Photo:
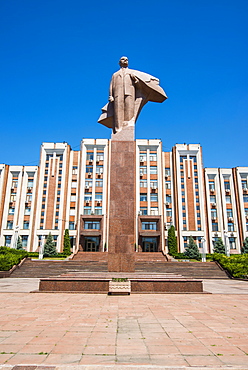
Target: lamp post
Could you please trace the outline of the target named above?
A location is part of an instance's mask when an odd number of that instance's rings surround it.
[[[224,237],[225,249],[225,253],[227,257],[230,257],[230,252],[229,243],[228,232],[226,231],[224,231]]]
[[[201,238],[202,246],[202,262],[206,262],[206,250],[205,246],[206,240],[205,238]]]
[[[42,235],[40,244],[39,249],[39,260],[43,259],[44,249],[44,241],[45,237],[46,236]]]
[[[16,249],[17,248],[17,244],[19,231],[19,226],[16,226],[15,229],[13,241],[12,248]]]

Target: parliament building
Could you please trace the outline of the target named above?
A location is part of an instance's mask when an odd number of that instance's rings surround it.
[[[183,252],[191,235],[200,249],[212,253],[214,243],[220,236],[232,254],[239,253],[243,241],[248,235],[248,167],[224,168],[203,168],[202,149],[199,144],[176,144],[169,153],[162,151],[162,142],[158,140],[142,140],[138,139],[134,141],[136,146],[135,181],[135,214],[130,218],[134,224],[135,236],[133,242],[133,251],[146,252],[168,252],[167,247],[168,230],[171,225],[175,226],[179,251]],[[19,235],[26,251],[38,251],[42,240],[51,232],[58,251],[62,253],[64,230],[69,229],[73,251],[108,252],[109,231],[111,140],[103,139],[82,139],[80,151],[73,151],[67,143],[43,143],[41,146],[39,166],[10,166],[6,164],[0,164],[0,245],[14,247]],[[117,179],[116,186],[121,186]]]

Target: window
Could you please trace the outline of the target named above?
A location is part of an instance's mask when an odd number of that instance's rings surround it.
[[[210,203],[216,203],[216,196],[215,195],[211,195],[210,198]]]
[[[34,187],[33,186],[34,180],[32,179],[28,179],[27,187],[30,188]]]
[[[30,215],[31,213],[31,208],[29,207],[25,207],[24,214],[25,215]],[[42,204],[42,206],[43,206],[43,205]]]
[[[92,152],[87,152],[86,159],[87,160],[94,160],[94,153]]]
[[[171,182],[170,181],[166,181],[165,185],[165,189],[171,189]]]
[[[241,180],[242,189],[247,189],[248,188],[247,181],[248,180]]]
[[[158,194],[154,193],[151,193],[150,196],[150,201],[153,202],[157,202],[158,200]]]
[[[42,219],[44,218],[40,219],[40,223],[43,224],[44,223],[44,219]]]
[[[72,188],[77,188],[77,181],[72,180],[71,187]]]
[[[226,197],[226,203],[230,204],[231,202],[231,196],[230,195],[226,195],[225,199]]]
[[[140,166],[140,175],[147,174],[147,167],[145,166]]]
[[[42,211],[41,214],[41,216],[44,216],[44,211]]]
[[[85,182],[85,186],[92,187],[92,180],[88,181],[87,179]],[[101,185],[97,185],[98,180],[97,182],[96,180],[96,186],[100,186]]]
[[[70,201],[73,202],[77,201],[76,200],[76,195],[71,195],[70,197]]]
[[[93,166],[87,165],[86,168],[86,173],[93,173]]]
[[[234,237],[230,237],[229,239],[229,243],[230,249],[236,249],[236,242]]]
[[[57,224],[59,220],[57,219],[55,219],[55,223]],[[70,209],[70,211],[71,211],[71,210]]]
[[[76,215],[76,211],[75,208],[71,208],[69,211],[69,215],[71,216],[75,216]]]
[[[59,158],[60,161],[63,161],[63,155],[61,154],[57,154],[56,157]]]
[[[158,208],[156,207],[151,207],[151,215],[158,215]]]
[[[57,202],[60,202],[60,197],[57,197]]]
[[[141,180],[140,183],[140,187],[141,187],[144,188],[142,187],[147,188],[147,180]]]
[[[150,161],[157,161],[157,154],[155,153],[151,153],[150,156]]]
[[[102,200],[102,193],[98,192],[100,193],[95,193],[95,199],[98,200]]]
[[[166,195],[166,202],[171,203],[171,196],[170,195]]]
[[[16,201],[16,194],[14,193],[10,195],[10,201],[12,202]]]
[[[22,238],[22,244],[23,248],[26,248],[28,243],[28,235],[23,235]]]
[[[23,229],[29,229],[29,221],[24,221],[23,225]]]
[[[42,209],[45,209],[45,204],[42,204]]]
[[[96,162],[97,161],[98,162],[99,161],[103,161],[104,159],[104,153],[102,152],[97,152]]]
[[[158,184],[157,180],[153,181],[155,180],[151,180],[150,185],[151,188],[156,189],[158,188]]]
[[[6,247],[10,247],[11,245],[11,235],[6,235],[5,238],[5,245]]]
[[[101,180],[96,180],[96,187],[103,187],[103,181]],[[92,183],[91,181],[91,185],[88,186],[92,186]]]
[[[13,221],[7,221],[7,225],[6,228],[9,229],[13,229]]]
[[[92,199],[92,193],[85,193],[84,200],[85,201],[91,201]]]
[[[63,174],[62,173],[62,170],[59,170],[59,175]]]
[[[248,216],[248,208],[246,208],[244,209],[245,213],[245,216]]]
[[[147,207],[140,207],[140,211],[142,215],[147,215]]]
[[[147,201],[147,194],[140,194],[140,201]]]
[[[47,169],[49,167],[49,163],[46,163],[45,166]]]
[[[91,229],[100,230],[100,221],[85,221],[84,224],[84,228],[87,229]]]
[[[152,222],[154,221],[150,222],[152,221],[148,221],[146,222],[142,222],[142,230],[155,230],[157,229],[156,225],[157,225],[156,221]]]
[[[103,172],[103,166],[96,166],[96,173],[98,174],[102,174]]]
[[[212,231],[218,231],[218,223],[216,222],[212,222]]]
[[[71,221],[69,223],[69,230],[75,230],[75,222]]]
[[[57,217],[59,216],[59,212],[57,210],[55,213],[56,218]]]
[[[12,186],[10,187],[14,188],[17,188],[18,186],[18,179],[13,179],[12,182]]]
[[[228,224],[228,231],[234,231],[234,224],[230,222]]]
[[[248,196],[246,195],[243,196],[243,201],[244,203],[248,203]]]
[[[59,182],[58,186],[59,190],[61,188],[61,184]]]
[[[59,168],[62,168],[63,167],[63,163],[59,163]]]
[[[43,195],[46,195],[46,190],[43,190]],[[45,185],[45,184],[44,183],[44,185]]]
[[[211,212],[211,219],[216,219],[217,217],[217,210],[212,209]]]
[[[228,181],[227,183],[225,180],[224,185],[225,190],[230,190],[230,182]]]
[[[170,168],[165,168],[165,176],[170,176],[171,175]]]
[[[77,174],[78,170],[77,171],[78,167],[77,166],[73,166],[72,169],[72,174]]]
[[[33,201],[32,200],[32,193],[31,195],[27,195],[26,197],[26,201],[29,202]]]
[[[180,156],[180,163],[183,163],[183,160],[188,158],[186,157],[188,156]]]
[[[147,157],[146,153],[142,153],[144,154],[140,153],[140,158],[139,156],[140,162],[144,162],[147,161]]]
[[[232,209],[227,209],[227,217],[233,217],[233,213]]]
[[[102,207],[95,207],[95,214],[98,215],[102,215]]]
[[[215,190],[215,183],[213,182],[209,182],[209,190]]]
[[[150,166],[150,174],[157,174],[157,166]]]

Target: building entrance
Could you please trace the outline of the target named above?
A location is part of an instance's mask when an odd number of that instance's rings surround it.
[[[84,250],[87,252],[98,252],[99,250],[100,238],[98,237],[85,237],[85,243]]]
[[[155,237],[143,237],[142,240],[142,251],[145,252],[157,252],[158,250],[158,245],[157,238]]]

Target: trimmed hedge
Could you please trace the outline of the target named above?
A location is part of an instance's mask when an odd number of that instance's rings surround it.
[[[50,257],[53,258],[66,258],[69,256],[63,253],[59,253]],[[37,252],[28,252],[28,257],[33,258],[37,258],[39,257],[39,253]],[[47,258],[46,256],[45,258]]]
[[[226,256],[222,254],[218,254],[216,253],[214,254],[213,255],[213,260],[216,261],[233,276],[233,277],[238,278],[248,279],[248,254],[238,255],[233,255],[229,257]]]
[[[5,247],[0,247],[0,271],[9,271],[13,266],[18,264],[23,258],[28,257],[28,253],[27,252],[23,250],[19,250],[11,248]]]

